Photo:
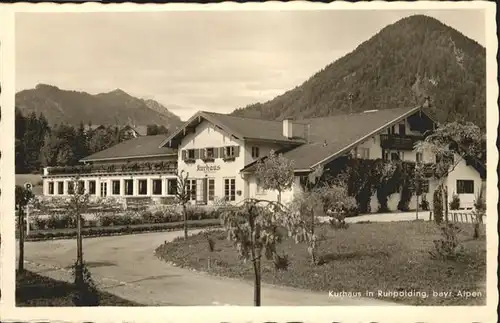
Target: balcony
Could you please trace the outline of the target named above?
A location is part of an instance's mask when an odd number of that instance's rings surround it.
[[[381,147],[384,149],[408,150],[413,150],[416,142],[423,140],[423,136],[400,135],[394,134],[380,134],[381,143]]]
[[[52,167],[47,167],[44,171],[44,176],[81,175],[116,175],[139,174],[176,174],[177,170],[177,162],[135,162],[131,163],[111,164],[85,165],[68,166]]]

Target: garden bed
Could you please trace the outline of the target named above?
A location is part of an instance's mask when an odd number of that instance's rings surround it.
[[[16,273],[16,306],[37,307],[62,307],[75,306],[72,299],[75,289],[73,284],[48,278],[25,270],[22,274]],[[105,292],[99,291],[100,306],[143,306],[140,304],[126,300],[112,294]]]
[[[174,222],[170,223],[143,224],[131,225],[124,225],[103,227],[83,228],[82,233],[85,238],[121,235],[167,231],[173,231],[180,230],[184,227],[184,222]],[[30,232],[29,236],[25,237],[25,241],[38,241],[56,239],[71,239],[76,237],[77,233],[76,228],[65,228],[61,229],[35,230]],[[211,228],[220,226],[220,219],[205,219],[203,220],[192,220],[188,221],[188,228],[190,229]]]
[[[414,221],[406,222],[351,224],[347,229],[335,231],[328,225],[320,225],[317,229],[323,232],[325,240],[321,242],[318,252],[323,264],[315,266],[311,265],[306,244],[296,244],[290,239],[286,239],[278,248],[279,254],[287,254],[291,264],[287,271],[277,271],[272,261],[264,260],[262,264],[262,282],[324,292],[329,291],[359,293],[373,292],[372,297],[413,305],[484,305],[486,301],[485,281],[486,277],[486,242],[484,236],[477,240],[472,240],[473,226],[469,224],[460,224],[459,238],[465,249],[465,258],[461,261],[444,261],[431,259],[429,253],[434,247],[433,241],[440,238],[439,228],[433,222]],[[207,233],[215,242],[215,250],[210,253],[206,233],[191,236],[188,241],[178,240],[159,246],[156,251],[158,257],[179,266],[208,272],[216,275],[253,280],[253,271],[251,263],[243,263],[238,257],[232,242],[226,240],[226,234],[221,231]],[[433,292],[449,292],[456,292],[460,291],[481,292],[477,297],[451,297],[433,296]],[[378,291],[399,292],[405,294],[397,297],[387,296],[378,296]],[[428,297],[412,296],[416,291],[426,293]],[[481,230],[484,234],[484,225]]]

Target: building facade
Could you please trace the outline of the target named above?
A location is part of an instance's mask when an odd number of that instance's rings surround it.
[[[101,172],[81,171],[82,187],[92,195],[103,197],[135,198],[139,197],[150,198],[161,203],[175,196],[177,172],[187,175],[187,189],[190,193],[191,203],[199,205],[211,205],[222,199],[231,203],[239,203],[248,198],[277,200],[277,192],[263,190],[255,175],[256,162],[265,159],[271,151],[276,151],[292,161],[296,175],[292,189],[282,193],[282,202],[292,201],[294,195],[301,191],[301,177],[319,166],[327,165],[340,157],[349,155],[354,158],[396,160],[427,163],[433,163],[436,157],[431,153],[415,153],[414,144],[423,139],[425,132],[434,129],[435,123],[418,107],[368,111],[361,113],[296,121],[270,121],[238,117],[208,112],[199,112],[168,137],[163,136],[139,137],[83,159],[84,167],[100,168]],[[464,208],[470,208],[480,191],[482,180],[485,176],[485,169],[461,160],[446,180],[450,202],[453,194],[458,194]],[[49,168],[44,176],[44,195],[67,195],[72,189],[69,184],[74,174],[54,174]],[[432,206],[432,198],[437,182],[430,178],[423,189]],[[390,196],[388,205],[390,210],[396,210],[400,195],[396,193]],[[378,201],[374,195],[371,202],[371,210],[377,210]],[[416,196],[410,200],[410,209],[416,208]]]

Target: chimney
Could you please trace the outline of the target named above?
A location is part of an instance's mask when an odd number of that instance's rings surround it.
[[[293,132],[292,119],[288,118],[287,118],[283,120],[283,136],[289,139],[291,139],[293,136]]]
[[[426,96],[424,102],[423,107],[425,108],[429,108],[430,106],[430,96]]]

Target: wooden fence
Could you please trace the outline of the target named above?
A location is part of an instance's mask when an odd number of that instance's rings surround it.
[[[474,212],[470,210],[467,210],[463,211],[449,211],[448,214],[448,221],[450,222],[461,223],[476,223],[478,220],[480,223],[484,223],[485,217],[485,215],[482,216],[481,219],[477,219],[479,215]],[[429,211],[429,221],[433,221],[434,217],[433,211]],[[444,213],[443,216],[443,220],[445,220],[444,217]]]

